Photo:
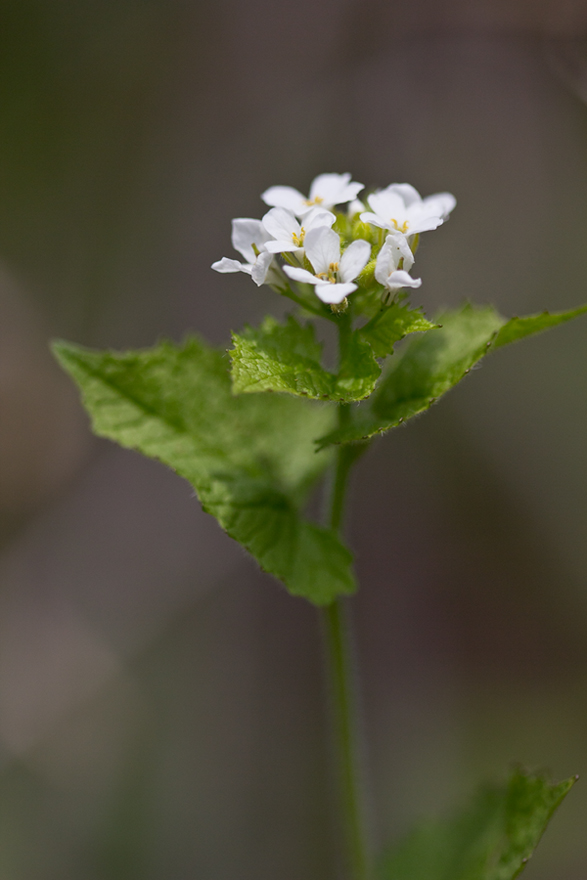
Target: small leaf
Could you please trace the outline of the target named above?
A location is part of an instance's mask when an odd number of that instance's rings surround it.
[[[468,305],[461,309],[442,314],[437,318],[441,328],[408,341],[397,357],[391,361],[389,370],[368,404],[358,408],[353,424],[326,435],[317,442],[320,449],[332,443],[355,442],[386,431],[423,412],[454,386],[490,351],[517,340],[557,325],[585,313],[587,306],[555,314],[544,313],[539,315],[507,320],[490,307],[476,308]]]
[[[328,399],[334,387],[334,377],[323,369],[320,362],[322,347],[315,337],[314,326],[309,323],[303,326],[290,316],[285,325],[268,316],[258,329],[246,326],[242,334],[232,334],[234,348],[229,352],[232,364],[233,389],[235,393],[245,393],[269,391],[282,391],[318,399],[323,398]]]
[[[380,877],[386,880],[514,880],[522,870],[535,849],[551,817],[576,780],[572,778],[554,786],[544,776],[533,776],[517,771],[503,788],[483,788],[468,808],[443,821],[430,822],[421,826],[387,854],[381,864]]]
[[[153,349],[121,354],[91,351],[61,342],[53,347],[59,360],[80,387],[96,433],[164,462],[193,485],[205,510],[215,516],[221,526],[256,558],[262,568],[282,580],[292,594],[302,596],[318,605],[330,603],[337,595],[352,593],[356,587],[351,570],[351,555],[333,533],[306,521],[299,512],[308,490],[329,462],[329,456],[314,451],[313,438],[333,424],[335,409],[280,395],[233,395],[225,356],[192,337],[179,347],[165,341]]]
[[[380,312],[360,330],[361,337],[370,343],[376,357],[384,357],[392,353],[394,345],[410,333],[430,330],[438,328],[438,324],[432,323],[425,317],[419,309],[410,309],[408,305],[395,302]]]
[[[300,325],[291,315],[285,324],[281,324],[272,317],[266,318],[259,328],[246,327],[242,334],[233,334],[234,347],[230,352],[232,364],[233,390],[237,393],[246,393],[268,391],[283,392],[315,399],[323,399],[350,402],[362,399],[370,395],[381,372],[369,345],[353,334],[347,347],[338,375],[327,372],[321,365],[322,346],[315,338],[314,326],[310,324]]]

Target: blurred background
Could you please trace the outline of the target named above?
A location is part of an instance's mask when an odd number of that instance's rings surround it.
[[[587,8],[580,0],[369,0],[300,0],[293,8],[262,0],[52,0],[0,0],[0,880],[334,880],[319,635],[315,611],[270,580],[202,513],[189,486],[157,464],[91,437],[75,391],[48,354],[48,340],[57,336],[96,346],[144,346],[194,330],[223,345],[230,331],[282,306],[243,276],[217,276],[208,266],[230,249],[230,218],[263,214],[259,193],[274,183],[306,189],[317,172],[347,170],[369,187],[407,180],[424,193],[452,190],[460,203],[449,223],[422,241],[417,268],[425,283],[415,296],[429,311],[467,299],[496,304],[505,315],[571,307],[587,299]],[[515,762],[562,777],[587,771],[587,319],[499,353],[422,419],[376,442],[358,468],[349,533],[363,587],[355,606],[378,839],[395,840],[419,817],[444,812],[465,799],[481,778],[500,780]],[[525,874],[528,880],[583,880],[587,870],[587,781],[571,793]]]

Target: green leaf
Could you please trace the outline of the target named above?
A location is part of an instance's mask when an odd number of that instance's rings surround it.
[[[355,591],[350,554],[334,534],[305,520],[299,512],[308,490],[329,462],[329,455],[314,453],[313,438],[333,425],[335,409],[280,395],[233,396],[226,356],[191,337],[181,347],[165,341],[153,349],[119,354],[91,351],[64,343],[54,345],[56,356],[82,390],[84,403],[92,418],[94,432],[166,463],[193,485],[205,510],[215,516],[222,527],[257,559],[262,568],[282,580],[292,594],[302,596],[318,605],[330,603],[337,595]]]
[[[539,315],[506,320],[491,307],[475,307],[468,305],[458,310],[444,313],[437,318],[441,328],[408,341],[398,356],[391,361],[389,370],[367,406],[359,407],[352,424],[329,434],[319,440],[319,449],[333,443],[355,442],[389,430],[426,410],[470,372],[471,368],[492,350],[577,317],[587,311],[587,306],[555,314],[543,313]]]
[[[546,311],[541,314],[523,317],[513,317],[499,330],[491,345],[492,351],[502,346],[566,322],[587,312],[587,305],[568,311],[552,314]]]
[[[371,394],[381,373],[381,368],[375,359],[373,351],[370,345],[360,337],[359,333],[353,332],[346,343],[336,379],[335,390],[335,395],[341,395],[340,399],[348,402],[363,399]]]
[[[413,832],[401,843],[387,854],[381,865],[380,877],[386,880],[512,880],[519,875],[536,847],[551,817],[577,779],[572,778],[554,786],[543,776],[534,776],[516,772],[503,788],[483,788],[467,809],[443,821],[429,822]]]
[[[426,331],[438,328],[438,324],[432,323],[423,315],[420,309],[410,309],[409,305],[394,302],[384,310],[377,313],[360,331],[360,336],[370,344],[376,357],[384,357],[392,353],[394,345],[410,333]]]
[[[314,324],[301,325],[291,315],[285,324],[281,324],[272,317],[267,317],[259,328],[246,327],[242,334],[233,334],[233,349],[229,352],[232,362],[233,390],[237,393],[246,393],[267,391],[284,392],[305,397],[350,402],[362,399],[370,395],[381,372],[370,346],[355,334],[351,337],[337,375],[328,372],[321,367],[322,345],[315,339]]]

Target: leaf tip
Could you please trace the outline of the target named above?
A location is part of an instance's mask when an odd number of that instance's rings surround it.
[[[80,347],[61,339],[55,339],[50,341],[49,346],[52,353],[61,366],[67,369],[71,364],[76,353],[79,353]]]

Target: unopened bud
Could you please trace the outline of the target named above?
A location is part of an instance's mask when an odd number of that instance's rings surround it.
[[[347,309],[349,304],[348,300],[345,296],[341,303],[331,303],[330,305],[331,311],[335,314],[340,314],[344,313]]]

